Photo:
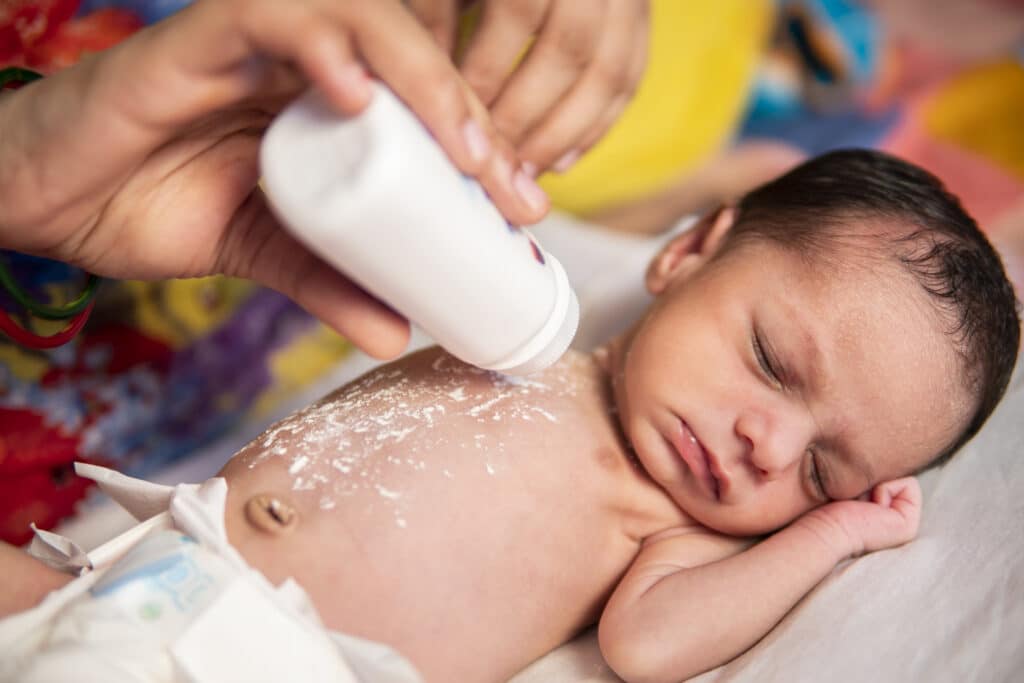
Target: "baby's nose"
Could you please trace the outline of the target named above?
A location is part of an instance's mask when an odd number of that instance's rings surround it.
[[[745,441],[749,462],[759,479],[769,481],[779,478],[793,466],[801,457],[807,446],[808,440],[805,429],[791,420],[773,419],[769,416],[745,418],[737,423],[737,433]]]

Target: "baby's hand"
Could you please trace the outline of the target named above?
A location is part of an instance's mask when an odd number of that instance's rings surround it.
[[[809,512],[794,523],[815,533],[831,545],[839,545],[845,555],[854,556],[873,551],[901,545],[915,538],[919,526],[922,498],[919,484],[915,477],[907,477],[877,484],[871,492],[859,499],[832,502]]]

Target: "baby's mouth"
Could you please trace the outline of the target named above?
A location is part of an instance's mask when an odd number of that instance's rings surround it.
[[[672,441],[674,448],[693,474],[704,486],[710,495],[719,501],[721,496],[720,482],[713,472],[708,454],[696,436],[684,420],[679,419],[679,428],[673,436]]]

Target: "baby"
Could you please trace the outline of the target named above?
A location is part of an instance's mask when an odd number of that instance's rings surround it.
[[[590,355],[572,353],[546,372],[522,380],[476,370],[434,347],[385,365],[269,429],[225,465],[227,538],[246,562],[276,584],[290,577],[305,589],[328,628],[386,644],[406,656],[427,681],[504,681],[531,661],[596,622],[605,660],[626,681],[677,681],[722,664],[754,644],[843,559],[908,542],[917,532],[922,495],[912,474],[949,456],[980,428],[1004,392],[1020,343],[1016,301],[997,256],[972,221],[933,176],[891,157],[868,151],[842,151],[816,158],[705,218],[666,245],[650,265],[645,282],[657,299],[636,326]],[[62,581],[32,566],[32,581],[23,580],[23,608]],[[17,581],[26,558],[1,556]]]

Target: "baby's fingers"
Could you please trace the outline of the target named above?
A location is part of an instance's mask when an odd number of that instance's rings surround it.
[[[916,477],[907,477],[899,479],[883,482],[875,486],[872,492],[872,503],[903,512],[920,509],[922,500],[922,496],[919,483]]]
[[[883,514],[877,516],[876,522],[879,524],[869,536],[874,537],[866,543],[869,550],[895,546],[909,541],[916,537],[920,522],[922,497],[919,484],[914,476],[881,483],[872,491],[872,503],[880,508]]]

